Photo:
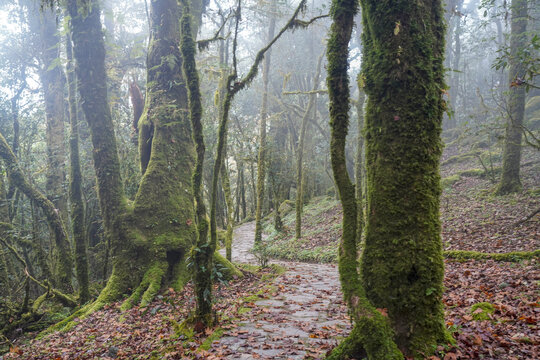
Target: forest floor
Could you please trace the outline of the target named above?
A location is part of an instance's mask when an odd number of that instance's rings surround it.
[[[259,359],[320,359],[350,331],[346,308],[342,301],[336,265],[338,243],[341,233],[341,209],[337,201],[329,197],[313,198],[304,208],[302,240],[294,240],[294,210],[289,205],[289,214],[284,217],[284,232],[275,232],[270,220],[266,225],[268,255],[283,260],[271,261],[277,264],[263,270],[256,270],[257,259],[250,253],[254,236],[254,223],[247,223],[235,228],[232,260],[249,264],[242,266],[245,277],[216,286],[216,309],[219,315],[219,326],[197,335],[181,324],[195,307],[193,290],[190,284],[182,292],[166,291],[147,307],[121,312],[118,304],[113,304],[83,320],[68,332],[51,334],[41,339],[32,339],[32,333],[13,344],[10,353],[0,356],[0,360],[13,359]],[[444,299],[446,325],[457,341],[456,346],[439,347],[433,360],[473,359],[512,360],[540,359],[540,278],[539,261],[537,257],[529,260],[502,262],[491,260],[445,260]],[[469,250],[493,253],[540,250],[540,213],[530,217],[540,206],[540,160],[537,153],[525,152],[522,167],[522,193],[499,197],[493,196],[494,185],[492,178],[500,169],[500,153],[481,151],[450,144],[446,147],[441,167],[443,190],[441,201],[441,217],[444,250]],[[479,159],[483,160],[488,166],[482,168]]]

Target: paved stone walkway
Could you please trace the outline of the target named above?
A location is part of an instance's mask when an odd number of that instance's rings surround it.
[[[328,350],[335,346],[339,339],[347,335],[350,330],[346,307],[342,300],[337,268],[335,265],[275,261],[289,270],[274,280],[274,285],[278,289],[273,297],[255,302],[251,306],[251,311],[244,315],[237,327],[227,332],[219,341],[214,343],[212,352],[218,357],[229,359],[311,359],[322,358]],[[254,231],[254,222],[241,225],[235,229],[232,253],[232,261],[256,264],[256,260],[249,250],[253,247]]]

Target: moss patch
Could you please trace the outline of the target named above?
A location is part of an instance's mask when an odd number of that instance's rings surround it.
[[[475,321],[479,321],[490,320],[490,315],[494,313],[495,309],[494,305],[488,302],[481,302],[473,305],[470,310],[470,313]]]

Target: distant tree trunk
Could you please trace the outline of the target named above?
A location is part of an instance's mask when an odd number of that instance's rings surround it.
[[[364,70],[368,100],[366,115],[366,159],[368,190],[367,219],[365,247],[362,256],[361,272],[368,298],[375,307],[388,309],[388,316],[395,333],[395,341],[406,357],[423,357],[433,352],[438,343],[446,341],[442,301],[443,289],[442,283],[444,272],[439,211],[440,184],[439,163],[442,150],[440,135],[445,103],[442,97],[444,89],[444,21],[441,0],[398,1],[362,0],[364,27]]]
[[[524,78],[525,72],[525,68],[518,57],[518,53],[525,47],[527,39],[526,33],[527,23],[527,0],[513,0],[511,7],[511,28],[509,70],[509,82],[508,113],[502,169],[502,176],[496,192],[499,196],[520,191],[522,187],[520,176],[521,149],[525,101],[525,86],[519,84],[519,81]]]
[[[312,115],[317,95],[313,93],[309,95],[308,105],[307,106],[301,122],[301,129],[296,154],[297,158],[296,179],[297,186],[296,205],[296,220],[295,229],[296,239],[300,239],[301,237],[302,214],[303,210],[304,190],[303,156],[304,150],[304,145],[307,127],[309,120]],[[324,56],[324,53],[319,56],[315,75],[313,81],[313,86],[312,91],[314,92],[318,89],[321,70],[322,60]]]
[[[353,20],[358,6],[356,0],[333,0],[330,11],[333,21],[330,30],[327,48],[327,84],[330,102],[330,116],[331,138],[330,148],[332,169],[336,185],[343,209],[342,235],[339,246],[339,268],[340,280],[344,298],[350,310],[351,316],[354,322],[354,328],[350,334],[339,346],[335,348],[327,358],[334,360],[366,358],[380,360],[401,360],[403,357],[392,341],[392,332],[385,318],[367,300],[358,272],[357,249],[357,205],[354,186],[350,180],[347,168],[345,154],[345,146],[349,120],[349,105],[348,50],[353,24]]]
[[[255,225],[255,243],[259,243],[262,239],[262,220],[264,200],[265,190],[266,164],[266,132],[268,112],[268,89],[271,54],[271,50],[269,50],[264,58],[262,78],[263,82],[263,93],[260,116],[259,139],[259,149],[257,165],[257,181],[256,202]],[[267,36],[267,42],[271,41],[274,37],[276,20],[274,14],[272,14],[270,20]],[[275,0],[272,3],[272,9],[276,9],[276,3]]]
[[[453,34],[448,35],[450,46],[454,41],[455,45],[453,52],[452,61],[450,65],[452,69],[450,73],[450,87],[449,92],[450,108],[452,111],[452,115],[448,120],[446,128],[451,129],[457,126],[458,113],[457,100],[459,94],[460,72],[459,72],[461,56],[461,23],[463,0],[457,0],[452,10],[455,23],[453,30]]]
[[[82,177],[79,152],[79,138],[77,108],[76,95],[76,83],[73,60],[71,37],[68,35],[66,39],[66,50],[68,62],[66,69],[67,74],[70,129],[70,189],[69,193],[70,197],[72,233],[75,246],[75,259],[76,275],[79,286],[79,302],[83,304],[90,300],[88,265],[87,250],[84,218],[84,204],[82,198]]]
[[[41,58],[43,62],[40,74],[45,102],[47,153],[48,166],[46,187],[47,195],[59,211],[63,219],[67,220],[67,200],[63,187],[65,180],[65,172],[66,152],[64,144],[64,97],[65,79],[61,65],[57,64],[60,53],[60,39],[58,35],[56,16],[53,10],[45,9],[40,15]]]
[[[227,224],[225,242],[226,252],[226,256],[227,260],[232,261],[232,243],[233,239],[234,217],[234,209],[229,175],[227,167],[225,166],[225,162],[224,160],[222,167],[221,175],[223,191],[224,191],[226,205],[227,207]]]

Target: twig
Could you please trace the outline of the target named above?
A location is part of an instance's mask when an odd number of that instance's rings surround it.
[[[539,213],[540,213],[540,208],[538,208],[535,210],[525,218],[515,223],[513,226],[516,227],[528,221],[533,218],[533,217]]]

